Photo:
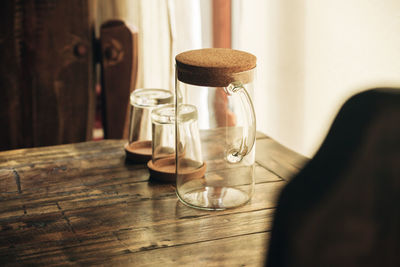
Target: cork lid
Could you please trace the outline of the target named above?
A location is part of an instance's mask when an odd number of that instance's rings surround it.
[[[253,81],[253,73],[245,72],[256,68],[256,57],[249,53],[237,50],[222,48],[208,48],[206,49],[192,50],[181,53],[176,56],[177,74],[178,80],[190,84],[202,86],[207,86],[224,87],[233,82],[240,82],[244,84]]]

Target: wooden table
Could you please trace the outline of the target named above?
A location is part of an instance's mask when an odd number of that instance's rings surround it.
[[[256,150],[256,181],[255,194],[251,202],[243,207],[222,211],[203,211],[190,208],[180,203],[176,197],[173,185],[151,182],[145,165],[130,165],[126,163],[122,140],[107,140],[38,148],[14,150],[0,153],[0,265],[30,264],[47,266],[52,265],[85,265],[178,266],[261,266],[264,260],[277,194],[285,183],[306,163],[306,158],[284,147],[262,134],[258,134]]]

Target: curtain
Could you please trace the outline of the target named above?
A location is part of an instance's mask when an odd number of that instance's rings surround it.
[[[160,88],[174,90],[174,75],[175,55],[185,50],[200,48],[202,45],[201,15],[200,0],[108,0],[106,1],[98,1],[98,27],[103,22],[110,19],[122,19],[138,28],[139,49],[138,74],[137,88]]]

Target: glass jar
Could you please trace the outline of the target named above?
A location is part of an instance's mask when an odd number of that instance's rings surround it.
[[[174,103],[174,96],[173,92],[163,89],[143,88],[145,89],[137,89],[130,94],[130,118],[128,142],[125,146],[126,157],[131,161],[135,163],[146,163],[152,158],[152,134],[151,113],[153,109],[165,105]]]
[[[219,210],[236,207],[245,204],[251,199],[254,189],[254,173],[255,151],[256,119],[251,97],[253,90],[256,65],[256,57],[251,54],[237,50],[216,48],[186,51],[176,56],[176,83],[175,87],[176,127],[176,188],[179,199],[185,204],[196,208],[212,210]],[[199,133],[200,148],[194,148],[196,138],[192,132]],[[195,111],[196,116],[192,118],[186,115],[188,106]],[[197,130],[192,129],[197,126]]]
[[[147,164],[152,179],[162,182],[176,183],[176,154],[175,150],[176,146],[175,125],[176,117],[175,106],[171,104],[153,110],[151,115],[152,119],[152,158]],[[198,116],[196,106],[181,104],[179,113],[180,115],[177,119],[179,123],[179,132],[181,136],[178,143],[179,150],[182,151],[183,141],[185,145],[184,153],[179,154],[177,158],[182,159],[180,172],[181,176],[187,178],[200,177],[204,176],[205,166],[202,160],[200,138],[197,121]],[[183,167],[186,166],[187,173]]]

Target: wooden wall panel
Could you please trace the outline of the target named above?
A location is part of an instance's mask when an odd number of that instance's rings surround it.
[[[2,130],[0,134],[0,150],[16,148],[49,145],[83,141],[91,138],[94,115],[94,91],[93,80],[94,76],[93,43],[94,32],[91,12],[94,1],[88,0],[45,0],[41,1],[29,0],[24,1],[14,0],[7,0],[2,3],[0,22],[2,29],[0,33],[0,86],[1,90],[0,107],[0,126]]]

